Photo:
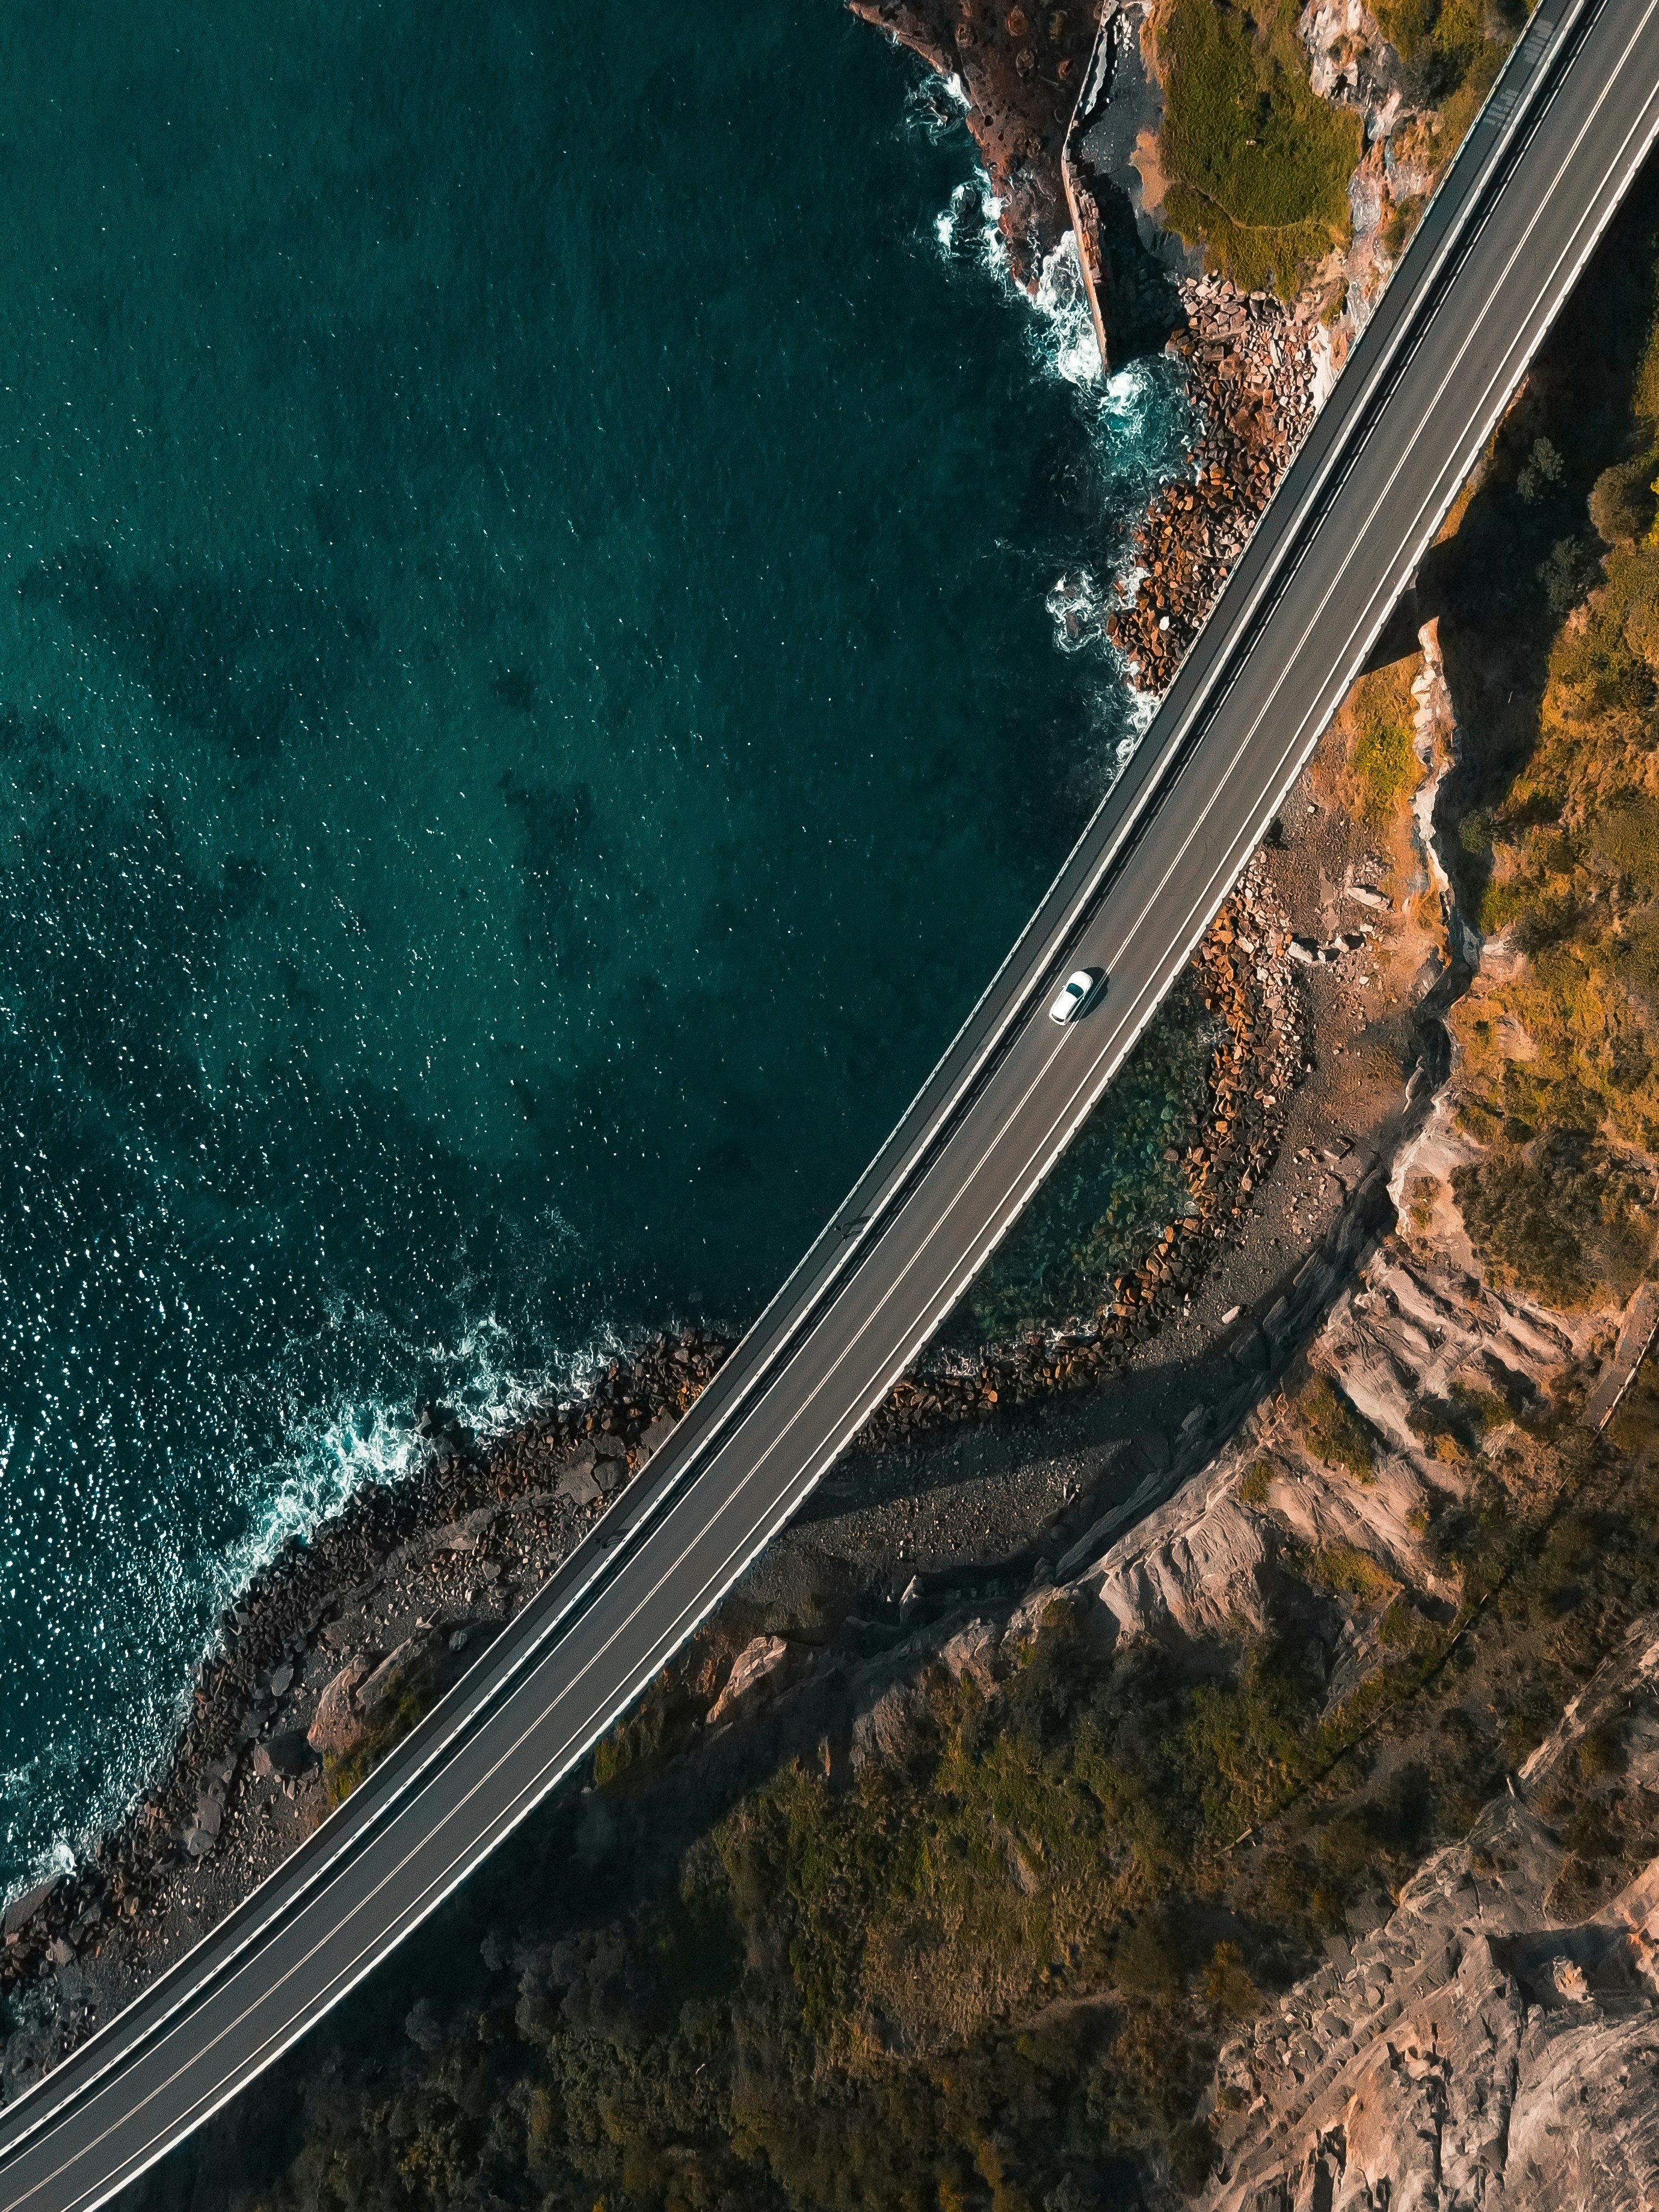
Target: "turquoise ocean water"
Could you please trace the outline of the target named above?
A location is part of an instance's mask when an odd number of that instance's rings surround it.
[[[1043,310],[1013,295],[987,252],[971,146],[908,63],[829,0],[735,0],[722,10],[504,0],[17,0],[0,15],[0,1892],[17,1886],[118,1808],[166,1735],[191,1658],[230,1590],[282,1538],[404,1456],[416,1395],[440,1391],[495,1419],[609,1346],[667,1320],[747,1318],[809,1240],[948,1039],[1107,779],[1131,720],[1108,660],[1066,635],[1182,425],[1161,368],[1090,380],[1082,319],[1062,281]]]

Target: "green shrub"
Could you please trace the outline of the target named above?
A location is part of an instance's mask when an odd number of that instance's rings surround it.
[[[1314,1455],[1328,1464],[1341,1468],[1359,1482],[1369,1484],[1374,1481],[1374,1456],[1370,1430],[1346,1399],[1327,1378],[1320,1377],[1304,1393],[1298,1409],[1304,1443]]]
[[[1578,538],[1566,538],[1557,541],[1545,562],[1536,569],[1538,581],[1542,585],[1550,612],[1559,618],[1565,617],[1589,591],[1598,577],[1597,565],[1586,546]]]
[[[1613,874],[1626,877],[1648,893],[1659,890],[1659,810],[1646,798],[1630,793],[1594,814],[1588,829],[1591,857]]]
[[[1311,1586],[1332,1594],[1347,1594],[1364,1601],[1378,1601],[1396,1589],[1395,1579],[1372,1556],[1355,1547],[1337,1545],[1304,1557],[1299,1563],[1301,1573]]]
[[[1450,1385],[1452,1399],[1472,1423],[1479,1436],[1483,1438],[1506,1425],[1512,1418],[1510,1407],[1493,1393],[1459,1380]]]
[[[1490,881],[1481,891],[1479,910],[1479,927],[1484,934],[1493,935],[1504,929],[1526,911],[1533,894],[1533,888],[1522,880]]]
[[[1648,536],[1655,523],[1656,502],[1653,479],[1656,465],[1654,455],[1646,454],[1613,465],[1598,477],[1589,496],[1589,518],[1601,540],[1610,547],[1630,547]]]
[[[1371,1875],[1382,1856],[1381,1845],[1370,1829],[1359,1819],[1352,1814],[1340,1814],[1328,1820],[1317,1832],[1313,1845],[1321,1866],[1345,1893]]]
[[[1267,1502],[1275,1472],[1271,1464],[1264,1460],[1256,1462],[1240,1483],[1238,1495],[1242,1503],[1253,1507],[1259,1507]]]
[[[1415,229],[1426,204],[1426,197],[1413,194],[1394,207],[1382,233],[1382,249],[1391,261],[1398,261]]]
[[[1577,1748],[1581,1770],[1587,1778],[1595,1780],[1622,1770],[1626,1760],[1617,1732],[1604,1725],[1587,1734]]]
[[[1528,460],[1516,477],[1516,489],[1522,501],[1535,505],[1559,488],[1565,468],[1564,459],[1548,436],[1540,436],[1534,442]]]
[[[1589,1129],[1556,1127],[1524,1152],[1500,1152],[1454,1170],[1452,1187],[1476,1255],[1519,1287],[1562,1310],[1580,1307],[1610,1290],[1626,1295],[1645,1264],[1651,1236],[1609,1162],[1605,1146]]]
[[[1220,1942],[1216,1944],[1205,1977],[1205,1995],[1207,2002],[1218,2011],[1234,2019],[1248,2018],[1261,2010],[1261,2000],[1256,1984],[1247,1969],[1243,1951],[1237,1942]]]
[[[1439,102],[1468,88],[1481,93],[1495,76],[1510,40],[1488,37],[1488,19],[1484,0],[1377,0],[1376,15],[1385,35],[1418,73],[1430,98]]]
[[[1362,781],[1364,812],[1375,821],[1388,818],[1401,800],[1410,796],[1422,779],[1423,771],[1415,752],[1411,729],[1401,724],[1370,724],[1361,730],[1353,745],[1352,763]]]

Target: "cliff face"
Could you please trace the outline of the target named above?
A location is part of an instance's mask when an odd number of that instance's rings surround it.
[[[1583,1915],[1584,1868],[1549,1817],[1577,1797],[1569,1829],[1622,1829],[1623,1845],[1646,1850],[1659,1837],[1659,1615],[1640,1618],[1551,1736],[1522,1765],[1510,1795],[1489,1804],[1465,1841],[1436,1854],[1402,1893],[1397,1910],[1381,1929],[1292,1990],[1253,2033],[1223,2051],[1217,2079],[1224,2170],[1202,2201],[1215,2212],[1288,2212],[1305,2205],[1431,2207],[1443,2212],[1510,2205],[1540,2212],[1650,2207],[1659,2185],[1659,1857],[1649,1861],[1597,1910]],[[1606,1762],[1617,1769],[1588,1800],[1576,1787]]]

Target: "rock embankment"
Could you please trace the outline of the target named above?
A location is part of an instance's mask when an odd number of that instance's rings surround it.
[[[1138,690],[1156,695],[1166,689],[1310,426],[1315,414],[1315,362],[1308,303],[1286,307],[1267,292],[1242,295],[1224,278],[1203,277],[1181,287],[1188,327],[1170,341],[1169,349],[1186,361],[1203,430],[1189,457],[1194,473],[1162,489],[1133,540],[1141,573],[1118,586],[1129,600],[1109,617],[1106,628]]]
[[[1083,1389],[1121,1370],[1133,1351],[1186,1304],[1221,1242],[1239,1233],[1249,1194],[1277,1155],[1291,1091],[1306,1071],[1303,1005],[1288,964],[1294,938],[1259,854],[1243,875],[1194,958],[1206,1008],[1223,1031],[1208,1070],[1206,1102],[1198,1136],[1180,1157],[1192,1196],[1188,1209],[1166,1224],[1138,1268],[1116,1278],[1091,1315],[1072,1316],[1043,1334],[989,1347],[975,1364],[936,1359],[902,1381],[855,1439],[859,1449],[875,1451],[905,1443],[954,1422],[1006,1415],[1057,1391]]]

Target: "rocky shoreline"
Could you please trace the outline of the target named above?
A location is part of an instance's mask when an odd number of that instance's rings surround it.
[[[1014,1344],[990,1346],[975,1365],[945,1356],[928,1360],[901,1382],[855,1438],[855,1448],[873,1452],[903,1445],[954,1422],[1002,1416],[1121,1372],[1132,1354],[1188,1303],[1222,1241],[1238,1235],[1244,1199],[1278,1155],[1290,1092],[1306,1075],[1303,1006],[1291,958],[1294,939],[1259,856],[1246,871],[1207,933],[1193,963],[1208,1010],[1225,1032],[1212,1057],[1196,1128],[1179,1158],[1191,1193],[1191,1209],[1165,1224],[1137,1269],[1118,1276],[1091,1316],[1074,1316]]]
[[[1160,490],[1133,541],[1141,574],[1116,586],[1132,599],[1109,616],[1105,629],[1139,690],[1157,695],[1167,688],[1315,418],[1317,362],[1310,306],[1303,299],[1287,307],[1265,291],[1242,295],[1224,277],[1183,281],[1181,289],[1187,325],[1168,345],[1188,366],[1189,389],[1204,428],[1188,458],[1194,474]]]
[[[75,1870],[14,1899],[3,1917],[0,1995],[24,2016],[26,2055],[8,2051],[4,2080],[56,2056],[228,1910],[310,1832],[543,1581],[725,1359],[731,1339],[690,1329],[613,1363],[581,1401],[543,1407],[500,1437],[481,1440],[445,1408],[422,1409],[422,1462],[396,1485],[368,1484],[305,1542],[292,1538],[221,1620],[218,1645],[195,1670],[189,1707],[165,1766],[128,1815]]]
[[[967,120],[1000,204],[999,226],[1016,282],[1035,289],[1044,259],[1057,248],[1072,221],[1060,170],[1060,155],[1097,33],[1093,5],[1006,4],[1006,0],[848,0],[853,12],[921,57],[940,78],[960,86],[967,104]]]

